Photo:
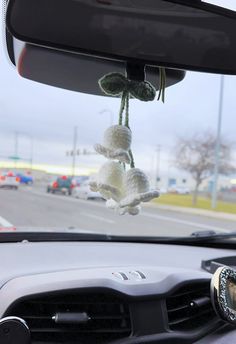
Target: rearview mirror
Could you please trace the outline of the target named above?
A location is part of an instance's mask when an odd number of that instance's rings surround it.
[[[191,1],[181,0],[134,0],[130,1],[124,0],[9,0],[7,11],[7,27],[13,36],[22,41],[46,47],[119,61],[132,62],[156,66],[163,66],[171,68],[227,74],[236,74],[236,16],[235,12],[228,10],[196,0]]]

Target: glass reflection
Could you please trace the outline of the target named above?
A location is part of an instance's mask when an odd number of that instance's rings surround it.
[[[232,281],[233,280],[228,280],[226,284],[227,298],[228,304],[231,309],[236,311],[236,282]]]

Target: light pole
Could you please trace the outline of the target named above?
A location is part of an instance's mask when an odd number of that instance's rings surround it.
[[[30,147],[29,158],[30,166],[31,172],[33,168],[33,164],[34,148],[34,140],[32,135],[28,133],[23,132],[19,133],[23,135],[22,136],[28,137],[28,138],[30,142]]]
[[[113,112],[109,109],[104,109],[100,111],[99,114],[101,114],[108,113],[110,116],[110,125],[112,126],[114,122],[114,116]]]
[[[214,171],[213,182],[212,195],[212,199],[211,203],[212,209],[215,209],[217,205],[217,188],[219,173],[220,156],[221,140],[221,134],[222,118],[223,106],[224,86],[224,75],[221,75],[220,82],[220,90],[219,103],[218,116],[217,133],[215,149],[215,160]]]
[[[22,136],[28,137],[30,141],[30,148],[29,159],[22,159],[24,160],[28,160],[30,163],[30,167],[32,171],[33,165],[34,144],[32,143],[34,143],[32,135],[24,132],[21,132],[15,131],[14,136],[14,146],[15,146],[14,150],[15,166],[16,169],[17,165],[17,161],[20,160],[21,160],[18,155],[19,153],[19,138],[20,134]]]

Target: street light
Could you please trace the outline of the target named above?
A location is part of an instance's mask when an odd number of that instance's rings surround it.
[[[33,157],[34,149],[33,151],[34,143],[33,138],[31,134],[23,132],[15,131],[14,136],[14,151],[15,169],[17,166],[17,161],[20,160],[21,160],[18,155],[19,153],[19,138],[20,134],[22,136],[28,137],[30,141],[30,156],[28,160],[30,161],[30,166],[32,171],[33,165]]]
[[[31,171],[33,169],[33,165],[34,149],[34,140],[32,135],[28,133],[22,132],[21,133],[22,135],[26,137],[28,137],[28,138],[30,142],[30,156],[29,158]]]
[[[108,113],[110,116],[110,125],[112,126],[114,122],[114,116],[113,112],[109,109],[104,109],[100,111],[99,114],[101,114]]]
[[[224,87],[224,75],[221,75],[220,84],[220,94],[219,101],[218,118],[217,133],[215,151],[215,158],[214,173],[213,182],[212,197],[212,201],[211,203],[212,209],[215,209],[217,205],[217,188],[219,173],[220,156],[221,140],[221,133],[223,105]]]

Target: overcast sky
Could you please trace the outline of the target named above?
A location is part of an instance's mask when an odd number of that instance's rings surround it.
[[[94,143],[101,142],[103,132],[110,122],[110,118],[108,112],[100,116],[99,112],[104,109],[112,109],[116,121],[120,102],[116,99],[87,95],[38,84],[19,77],[14,69],[7,60],[1,44],[0,57],[0,156],[6,156],[14,154],[14,131],[20,132],[19,145],[19,153],[23,156],[29,156],[29,139],[23,134],[31,134],[34,139],[34,160],[38,163],[69,164],[69,158],[64,154],[72,145],[73,126],[78,125],[78,147],[92,147]],[[131,101],[130,110],[131,124],[133,131],[133,148],[138,166],[153,169],[156,145],[162,145],[162,158],[161,162],[163,171],[168,168],[168,161],[171,157],[170,153],[173,148],[177,135],[189,135],[195,131],[199,131],[209,129],[216,130],[218,107],[218,100],[220,81],[220,76],[200,73],[188,72],[184,81],[168,89],[166,93],[166,101],[165,105],[156,101],[148,103],[143,103],[137,100]],[[233,141],[236,140],[235,130],[236,102],[235,92],[236,88],[236,77],[227,76],[225,80],[225,87],[223,117],[223,134]],[[84,158],[80,157],[78,161],[91,165],[97,165],[102,159],[88,157]],[[223,4],[236,10],[236,1],[232,0],[210,1],[216,4]]]

